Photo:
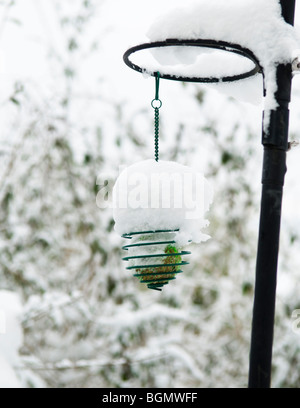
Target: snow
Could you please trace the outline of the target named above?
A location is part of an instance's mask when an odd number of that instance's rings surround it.
[[[190,241],[199,242],[207,240],[208,236],[200,231],[210,223],[203,218],[212,203],[213,194],[211,186],[202,174],[187,166],[168,161],[157,161],[151,159],[136,163],[123,170],[116,182],[113,189],[113,214],[115,222],[115,229],[120,235],[131,232],[180,229],[175,240],[183,246]]]
[[[205,39],[220,40],[239,45],[252,51],[258,59],[264,71],[267,94],[265,101],[265,110],[275,109],[277,105],[273,95],[276,90],[275,69],[277,63],[288,63],[292,61],[296,51],[299,47],[299,35],[296,29],[284,21],[281,15],[281,8],[279,2],[275,0],[243,0],[229,0],[225,2],[221,0],[200,0],[187,7],[177,8],[158,18],[150,27],[147,34],[151,42],[158,41],[163,41],[171,38],[192,40],[197,39]],[[186,66],[188,61],[185,51],[180,65],[176,65],[176,75],[188,75],[195,76],[199,71],[199,67],[203,62],[200,72],[212,76],[218,64],[206,54],[206,60],[200,56],[193,68]],[[171,69],[169,65],[174,63],[177,58],[176,48],[171,47],[166,57],[165,48],[156,49],[154,54],[159,64],[151,66],[150,70],[174,73],[175,68]],[[238,61],[237,65],[234,60],[224,66],[223,56],[219,63],[225,70],[225,74],[235,75],[239,69],[243,73],[245,66]]]
[[[201,77],[217,77],[236,75],[242,72],[247,72],[251,70],[255,67],[254,63],[248,59],[236,54],[221,50],[214,50],[196,47],[197,46],[181,47],[176,45],[171,47],[153,48],[150,54],[148,50],[140,51],[135,57],[138,64],[140,60],[145,63],[145,58],[149,58],[146,63],[147,70],[153,72],[157,70],[157,60],[162,65],[158,70],[163,74],[169,74],[178,77],[182,76],[194,78]]]
[[[18,388],[22,387],[21,383],[16,374],[14,367],[19,361],[18,350],[21,346],[23,342],[23,338],[22,329],[19,320],[22,310],[21,302],[18,295],[12,292],[4,290],[0,290],[0,306],[1,316],[5,318],[1,325],[2,329],[5,328],[0,333],[0,388]]]
[[[16,3],[19,18],[24,25],[9,30],[5,26],[1,52],[6,59],[1,85],[2,103],[11,96],[15,79],[27,85],[20,107],[8,103],[2,105],[2,157],[11,159],[12,172],[5,184],[15,186],[8,217],[3,217],[1,246],[3,267],[1,277],[2,287],[17,288],[26,300],[23,311],[24,343],[22,349],[26,354],[20,363],[9,363],[0,346],[0,377],[11,387],[19,383],[13,367],[20,366],[18,376],[31,369],[51,387],[207,387],[231,387],[246,384],[252,305],[252,295],[241,295],[240,287],[246,279],[253,280],[255,258],[248,262],[245,257],[255,253],[258,217],[251,215],[243,203],[248,198],[238,192],[231,197],[227,192],[241,186],[240,178],[251,179],[251,188],[260,188],[260,157],[247,155],[247,149],[260,148],[261,112],[256,106],[237,103],[215,92],[222,86],[230,94],[231,85],[223,84],[206,91],[201,104],[196,101],[195,93],[204,89],[202,84],[187,84],[184,88],[180,82],[162,81],[161,87],[163,103],[161,157],[194,166],[213,178],[214,189],[217,193],[209,230],[213,238],[189,257],[190,263],[174,285],[169,285],[162,294],[136,287],[131,273],[125,274],[121,248],[124,243],[109,227],[110,211],[96,209],[91,183],[97,172],[112,171],[120,163],[128,164],[147,158],[152,149],[150,101],[154,90],[153,78],[147,81],[122,63],[122,54],[128,47],[128,34],[132,34],[132,45],[140,43],[136,29],[144,30],[146,17],[150,22],[154,13],[158,14],[183,0],[143,2],[134,0],[106,2],[104,11],[93,13],[93,19],[87,22],[88,30],[77,33],[81,51],[74,60],[79,75],[69,83],[72,93],[71,104],[63,110],[59,102],[65,96],[62,72],[69,59],[65,46],[70,35],[60,23],[61,14],[55,8],[55,3],[66,8],[66,15],[73,16],[73,6],[82,15],[82,1],[30,0]],[[277,321],[274,363],[281,357],[280,376],[273,384],[279,385],[286,379],[287,386],[298,386],[299,337],[281,323],[290,324],[289,316],[284,315]],[[291,246],[288,233],[280,248],[285,260],[281,262],[278,284],[279,297],[278,312],[298,307],[299,240]],[[297,234],[299,230],[299,162],[297,150],[293,149],[289,154],[289,170],[286,178],[283,229],[290,223]],[[55,167],[66,155],[53,150],[47,124],[57,126],[53,137],[66,134],[75,155],[81,157],[86,152],[97,157],[96,166],[72,166],[69,172]],[[240,98],[260,101],[262,85],[260,75],[252,79],[260,82],[255,90],[249,79],[234,88]],[[237,171],[229,164],[220,166],[219,161],[223,148],[247,160],[247,167]],[[299,94],[294,94],[291,112],[291,132],[297,134],[299,127]],[[86,36],[100,42],[92,60],[86,56],[89,42]],[[70,186],[82,196],[83,207],[77,207],[69,194]],[[227,228],[232,218],[242,219],[240,230]],[[101,131],[101,144],[97,144],[92,137],[98,127]],[[33,3],[43,11],[44,19],[35,17]],[[37,242],[36,237],[49,244],[48,248],[41,247]],[[30,219],[39,221],[39,228],[31,227]],[[254,242],[247,226],[251,222],[254,232]],[[81,193],[81,184],[86,185],[86,196]],[[299,86],[295,77],[293,87],[296,93]],[[87,233],[81,224],[94,229]],[[30,56],[22,70],[25,54]],[[258,205],[260,199],[254,196],[252,201]],[[36,386],[36,380],[23,383]],[[53,168],[45,166],[50,158]],[[118,110],[108,106],[108,102],[117,106]],[[94,241],[102,245],[94,250]],[[15,147],[15,155],[8,154]],[[132,370],[128,379],[127,368]],[[38,120],[39,126],[31,128]],[[137,145],[130,139],[136,137]],[[64,117],[69,119],[66,127]]]
[[[135,311],[123,309],[122,315],[112,316],[108,318],[102,316],[98,319],[96,323],[99,327],[104,328],[102,327],[112,328],[113,326],[118,327],[120,332],[124,331],[127,328],[133,328],[137,325],[146,321],[157,321],[160,319],[170,319],[173,321],[181,320],[184,321],[191,322],[190,316],[184,311],[179,309],[171,309],[162,305],[153,304],[148,306],[145,310],[139,310]]]

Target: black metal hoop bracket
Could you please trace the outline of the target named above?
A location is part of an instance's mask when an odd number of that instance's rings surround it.
[[[234,44],[223,41],[207,40],[203,39],[191,40],[167,39],[168,40],[141,44],[130,48],[124,53],[123,58],[126,65],[135,70],[142,73],[146,72],[152,76],[156,76],[156,72],[149,71],[146,67],[141,67],[131,61],[130,56],[135,53],[146,49],[155,48],[175,46],[189,46],[211,48],[226,51],[237,54],[250,60],[254,63],[254,68],[249,71],[234,75],[221,77],[192,77],[178,76],[167,74],[163,74],[160,70],[160,77],[166,79],[175,80],[185,82],[219,83],[220,82],[231,82],[249,78],[259,73],[263,73],[263,70],[258,60],[252,51],[237,44]]]

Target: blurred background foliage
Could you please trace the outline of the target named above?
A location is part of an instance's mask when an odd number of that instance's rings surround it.
[[[151,109],[134,108],[128,113],[130,98],[117,102],[108,98],[109,72],[103,72],[100,65],[96,76],[87,77],[83,65],[101,55],[103,46],[110,47],[104,37],[90,35],[89,28],[95,21],[101,25],[106,16],[101,2],[94,0],[52,1],[54,13],[61,35],[60,51],[45,43],[49,76],[47,86],[38,78],[24,79],[16,77],[10,82],[6,98],[1,100],[1,110],[7,121],[1,123],[0,216],[0,288],[19,292],[24,306],[22,320],[24,343],[20,350],[20,364],[16,369],[25,386],[35,387],[41,384],[25,374],[32,371],[47,387],[246,387],[252,310],[257,228],[259,211],[261,154],[258,135],[249,124],[244,123],[243,108],[232,98],[221,96],[224,109],[230,110],[226,120],[208,115],[215,92],[190,83],[178,85],[183,96],[201,118],[191,133],[188,114],[171,118],[174,132],[168,132],[169,119],[161,113],[162,129],[161,158],[188,164],[203,160],[205,174],[212,184],[215,192],[215,200],[209,215],[210,225],[207,232],[213,237],[206,244],[192,245],[190,264],[180,276],[160,293],[147,290],[126,271],[122,259],[122,239],[114,232],[111,208],[99,209],[96,204],[98,174],[108,174],[112,185],[120,166],[151,157],[153,153]],[[277,305],[274,357],[273,387],[299,387],[299,338],[291,329],[291,312],[300,306],[297,290],[299,263],[290,255],[299,251],[299,235],[296,229],[284,228],[279,272],[289,277],[289,290],[280,296]],[[17,1],[2,1],[0,5],[4,12],[1,33],[7,25],[16,25],[21,34],[24,28]],[[145,138],[140,131],[140,121],[150,136]]]

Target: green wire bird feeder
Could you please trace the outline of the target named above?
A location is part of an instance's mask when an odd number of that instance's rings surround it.
[[[177,245],[174,239],[177,231],[167,230],[155,231],[135,232],[127,234],[123,234],[124,238],[132,239],[133,243],[123,246],[124,250],[134,252],[131,256],[124,257],[123,260],[133,263],[126,269],[135,271],[134,276],[138,278],[141,283],[145,283],[149,289],[159,290],[170,281],[175,279],[176,275],[183,272],[181,267],[189,262],[183,261],[182,257],[192,252],[180,250]],[[141,252],[145,254],[140,255]]]
[[[175,279],[177,274],[182,273],[181,267],[189,263],[182,260],[182,256],[191,253],[187,251],[181,251],[176,245],[174,238],[178,230],[158,230],[154,231],[147,231],[126,233],[122,236],[128,239],[132,239],[133,243],[122,247],[125,250],[135,251],[135,255],[124,257],[123,260],[133,263],[133,265],[127,267],[128,270],[136,270],[133,276],[138,278],[141,283],[145,283],[149,289],[161,291],[163,286]],[[155,155],[155,161],[158,162],[159,158],[159,110],[162,106],[162,102],[159,98],[159,87],[160,73],[157,71],[156,76],[155,98],[152,100],[151,105],[154,110],[154,133]],[[139,253],[145,251],[144,255]]]

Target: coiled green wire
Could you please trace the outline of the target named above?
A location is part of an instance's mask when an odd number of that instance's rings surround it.
[[[126,261],[134,261],[134,265],[130,265],[126,269],[131,270],[135,270],[136,273],[132,276],[139,278],[141,282],[147,284],[147,288],[161,291],[162,287],[170,281],[175,279],[176,275],[183,272],[181,267],[188,264],[188,262],[183,260],[182,257],[191,253],[190,251],[176,250],[176,252],[166,252],[165,249],[175,244],[174,235],[179,230],[156,230],[152,231],[132,232],[123,235],[124,238],[131,239],[139,236],[143,239],[134,240],[133,244],[128,244],[122,247],[125,250],[141,247],[141,251],[137,254],[131,254],[122,259]],[[155,247],[161,249],[154,254],[149,253],[147,249],[150,245],[153,249]]]

